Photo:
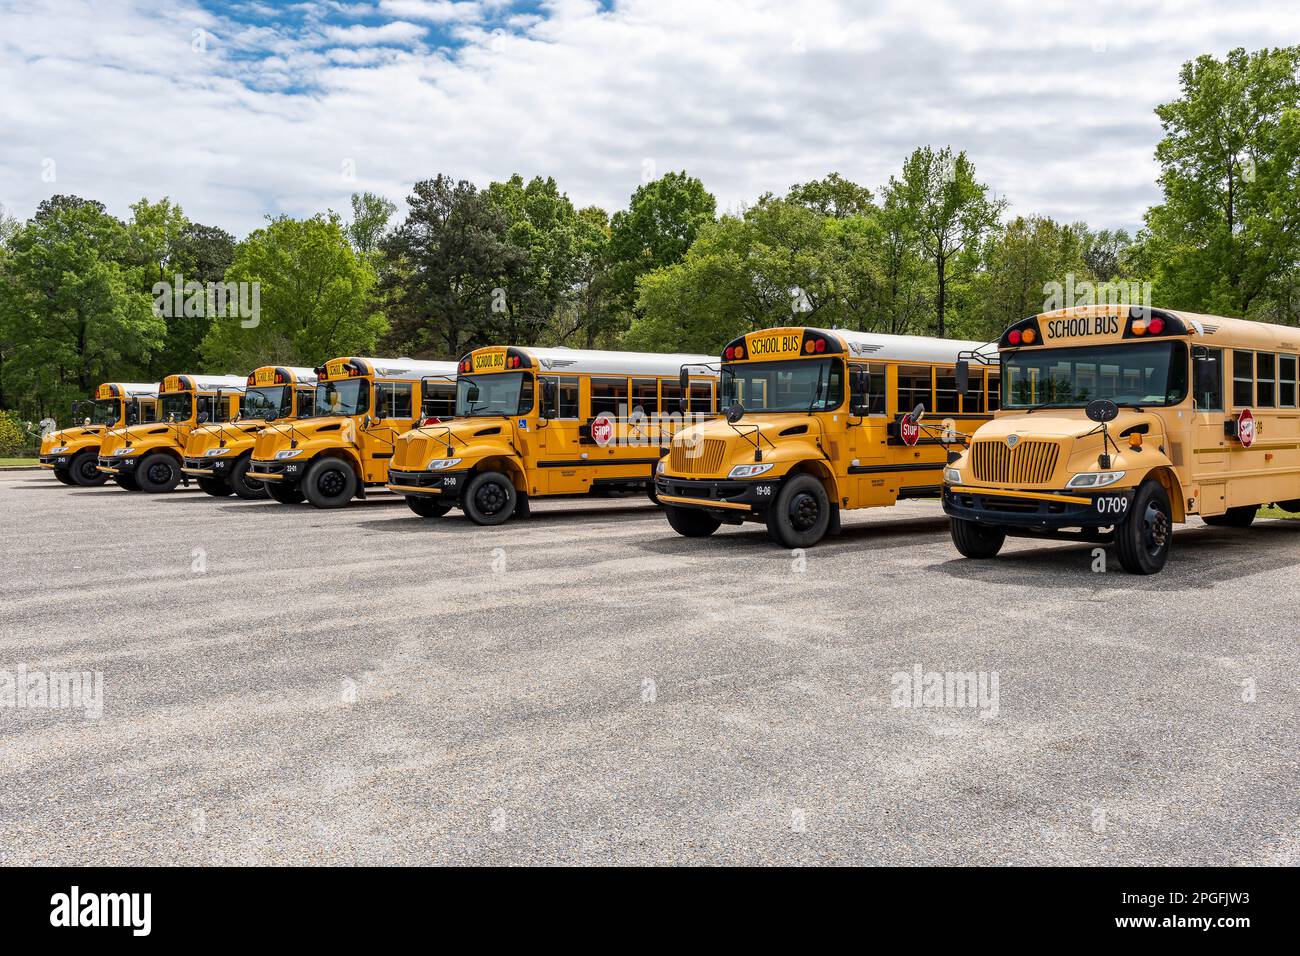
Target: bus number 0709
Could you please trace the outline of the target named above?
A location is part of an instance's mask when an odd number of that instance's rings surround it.
[[[1095,505],[1098,512],[1102,514],[1125,514],[1129,504],[1128,497],[1118,497],[1109,496],[1095,498]]]

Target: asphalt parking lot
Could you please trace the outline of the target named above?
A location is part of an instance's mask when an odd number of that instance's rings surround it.
[[[531,519],[484,530],[458,516],[424,521],[387,495],[335,512],[179,492],[166,496],[63,487],[43,472],[0,472],[0,671],[102,673],[102,717],[74,707],[0,707],[0,757],[7,772],[0,812],[0,862],[11,864],[774,863],[1300,864],[1300,521],[1263,521],[1248,532],[1192,526],[1179,530],[1168,569],[1148,579],[1094,571],[1090,547],[1011,540],[997,562],[968,563],[954,553],[937,503],[848,514],[843,535],[801,555],[775,549],[756,525],[686,541],[644,499],[536,503]],[[902,706],[915,673],[982,672],[986,693],[968,706]]]

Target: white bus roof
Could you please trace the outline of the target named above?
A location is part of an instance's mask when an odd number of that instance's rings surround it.
[[[156,397],[159,390],[159,383],[137,383],[115,382],[107,382],[103,384],[117,387],[125,397]]]
[[[718,364],[719,356],[574,349],[559,347],[524,347],[519,350],[529,355],[537,362],[539,371],[561,373],[664,376],[677,376],[683,365]]]
[[[379,378],[408,379],[417,379],[427,376],[445,375],[455,378],[458,367],[456,362],[417,360],[403,357],[397,358],[363,357],[350,357],[364,362],[374,369],[375,376]]]
[[[962,354],[989,347],[990,343],[984,342],[831,329],[830,333],[845,343],[851,358],[871,358],[890,361],[955,364]],[[996,355],[996,343],[988,354]]]
[[[236,376],[190,375],[186,374],[182,377],[189,379],[197,391],[214,391],[218,390],[243,392],[246,387],[246,376]]]

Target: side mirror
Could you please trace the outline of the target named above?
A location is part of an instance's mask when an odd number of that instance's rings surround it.
[[[1104,424],[1114,420],[1119,415],[1119,408],[1113,401],[1106,399],[1097,399],[1087,404],[1085,411],[1087,417],[1091,420],[1100,424]]]
[[[362,424],[363,429],[369,429],[373,425],[374,421],[371,416],[368,414],[363,417]]]
[[[387,415],[387,410],[381,405],[376,407],[374,414],[374,419],[377,421],[382,421],[386,419]]]
[[[92,421],[90,417],[86,417],[83,421],[83,427],[90,427]]]
[[[734,425],[742,419],[745,412],[744,406],[740,403],[735,403],[726,410],[725,415],[727,422]]]
[[[925,407],[923,403],[918,403],[914,408],[907,416],[910,421],[915,424],[919,424],[922,420],[925,414]]]
[[[859,417],[869,414],[870,410],[870,377],[868,372],[861,368],[852,368],[850,375],[850,414]]]
[[[476,384],[471,383],[466,390],[466,400],[470,403],[475,403],[479,400],[481,393],[480,387]]]
[[[126,423],[129,425],[137,424],[139,420],[139,415],[134,409],[127,412],[126,419]]]
[[[197,416],[197,421],[199,424],[203,424],[207,423],[209,419],[209,414],[205,411],[200,411]]]
[[[956,387],[958,394],[964,396],[969,392],[970,378],[970,367],[968,361],[962,360],[957,363],[955,371]]]
[[[679,410],[683,412],[689,411],[690,401],[690,376],[689,371],[684,365],[679,372]]]
[[[554,380],[543,379],[541,382],[541,390],[542,396],[541,407],[539,410],[539,418],[543,420],[549,420],[551,409],[556,408],[557,384]]]

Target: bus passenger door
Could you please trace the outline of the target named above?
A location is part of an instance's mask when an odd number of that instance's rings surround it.
[[[370,427],[358,430],[357,441],[362,453],[362,465],[367,483],[386,481],[388,467],[393,454],[397,436],[410,429],[414,425],[413,395],[416,382],[376,382],[374,388]]]
[[[1192,346],[1192,364],[1193,420],[1190,430],[1192,448],[1190,456],[1184,452],[1183,460],[1189,462],[1189,494],[1196,497],[1199,512],[1204,515],[1221,514],[1227,508],[1226,485],[1230,439],[1225,435],[1224,424],[1227,419],[1224,386],[1225,361],[1223,349]],[[1254,385],[1252,381],[1246,384],[1248,389]],[[1245,403],[1253,401],[1253,394]]]
[[[539,377],[541,394],[537,398],[540,414],[536,427],[537,467],[529,477],[531,494],[561,493],[567,490],[583,491],[589,486],[580,482],[578,473],[580,421],[579,376],[544,375]]]

